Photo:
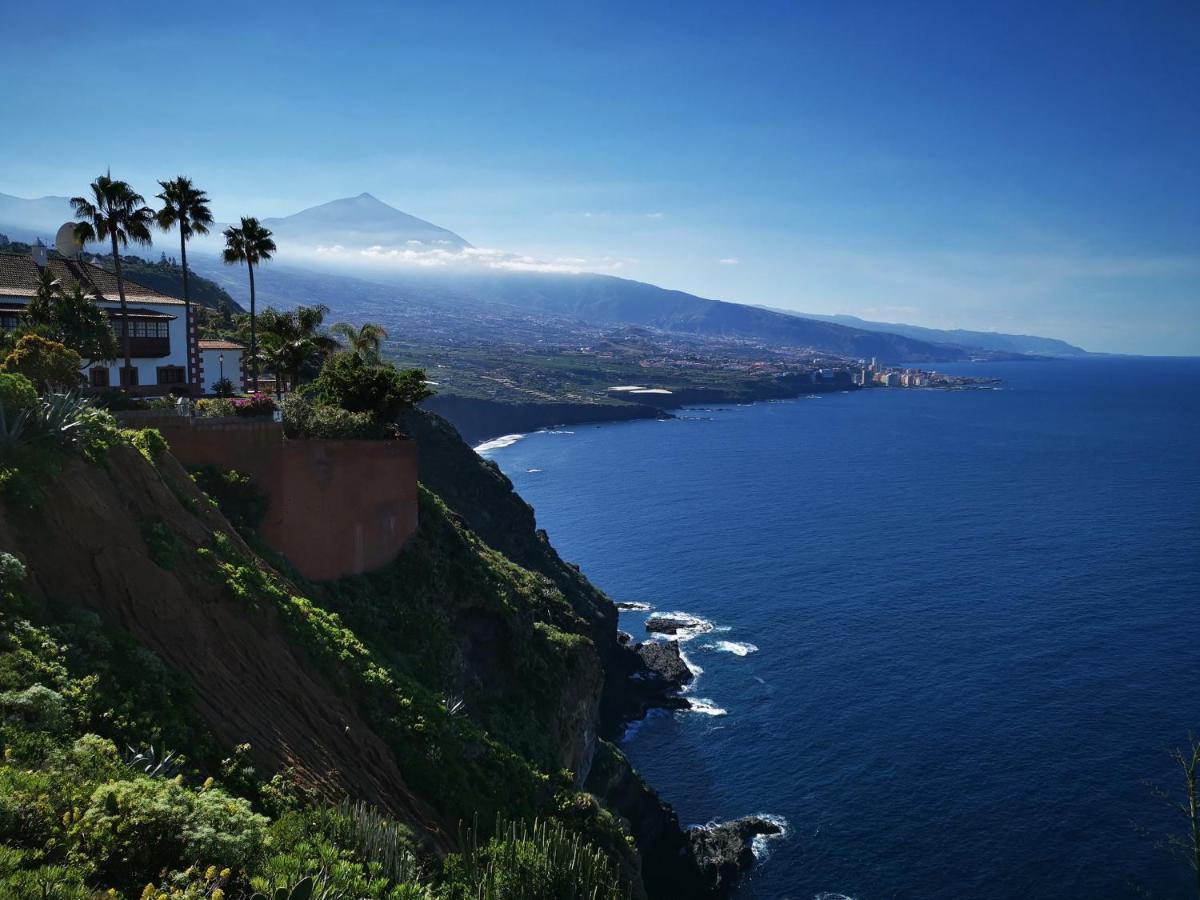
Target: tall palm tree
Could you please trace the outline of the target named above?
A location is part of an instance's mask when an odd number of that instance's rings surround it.
[[[343,338],[348,346],[349,350],[368,364],[375,364],[379,362],[381,353],[382,341],[388,337],[388,333],[381,325],[374,323],[364,323],[359,329],[350,323],[340,322],[332,325],[329,332]]]
[[[226,264],[233,265],[243,262],[248,266],[250,289],[250,321],[251,333],[249,355],[251,370],[252,387],[255,392],[258,388],[258,372],[256,326],[256,308],[254,268],[262,262],[270,260],[277,247],[271,236],[271,230],[265,229],[255,217],[242,217],[240,226],[227,228],[223,233],[226,239],[223,259]]]
[[[130,242],[145,245],[151,242],[150,226],[154,220],[154,213],[145,203],[144,197],[133,190],[127,182],[112,179],[110,171],[90,184],[92,199],[78,195],[70,200],[76,218],[81,220],[75,227],[75,236],[81,242],[110,240],[115,273],[117,281],[122,322],[124,366],[127,373],[131,369],[130,332],[119,250]]]
[[[183,296],[185,304],[185,328],[187,351],[186,375],[188,384],[192,385],[194,381],[191,348],[191,316],[186,249],[188,239],[194,234],[206,235],[214,220],[208,205],[208,198],[205,192],[195,187],[190,178],[179,176],[172,180],[158,182],[163,191],[156,196],[163,204],[156,214],[157,224],[165,232],[177,226],[180,235]]]

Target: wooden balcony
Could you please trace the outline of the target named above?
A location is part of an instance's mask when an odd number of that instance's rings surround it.
[[[138,358],[162,358],[170,355],[170,339],[166,337],[135,337],[129,339],[131,357]],[[123,358],[124,350],[124,338],[118,337],[117,342],[118,354]]]

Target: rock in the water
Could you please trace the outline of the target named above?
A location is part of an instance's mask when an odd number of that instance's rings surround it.
[[[696,617],[681,613],[653,614],[645,620],[645,628],[649,632],[667,635],[693,635],[712,630],[712,623]]]
[[[691,682],[694,676],[681,655],[678,641],[656,642],[652,641],[637,645],[636,650],[650,672],[674,687],[679,688]]]
[[[783,833],[780,824],[759,817],[751,816],[721,824],[689,829],[688,838],[691,851],[707,882],[710,890],[717,896],[724,896],[732,891],[740,874],[752,866],[755,858],[751,846],[752,839],[759,835],[777,835]]]

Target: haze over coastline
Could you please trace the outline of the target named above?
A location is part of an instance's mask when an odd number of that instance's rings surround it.
[[[395,10],[349,3],[316,27],[289,7],[266,3],[236,10],[237,28],[216,8],[118,4],[122,39],[150,53],[163,35],[184,30],[203,52],[204,78],[147,78],[133,88],[117,129],[107,103],[72,102],[72,129],[61,129],[58,100],[81,97],[75,52],[31,5],[5,13],[12,42],[0,67],[9,79],[36,71],[37,91],[7,91],[0,110],[39,140],[36,156],[14,141],[0,145],[0,191],[21,198],[71,194],[93,176],[97,158],[145,191],[164,170],[186,171],[209,190],[217,219],[284,217],[328,199],[367,192],[474,244],[543,265],[604,272],[738,302],[926,326],[1038,334],[1108,353],[1200,354],[1199,174],[1194,164],[1200,16],[1194,4],[1019,5],[981,11],[950,7],[799,10],[781,7],[753,15],[714,3],[654,10],[631,4],[599,8],[476,9],[466,18],[429,8]],[[85,8],[72,15],[81,34],[112,26],[111,11]],[[296,48],[320,44],[329,64],[300,72],[292,65]],[[79,132],[87,133],[89,153],[79,154]]]

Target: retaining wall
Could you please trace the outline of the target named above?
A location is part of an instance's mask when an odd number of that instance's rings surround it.
[[[118,415],[129,427],[154,427],[161,431],[176,458],[186,466],[212,465],[220,469],[234,469],[249,476],[270,501],[260,530],[264,540],[309,579],[330,580],[375,569],[392,562],[418,525],[417,446],[412,440],[286,440],[280,423],[259,419],[189,417],[140,413]]]

